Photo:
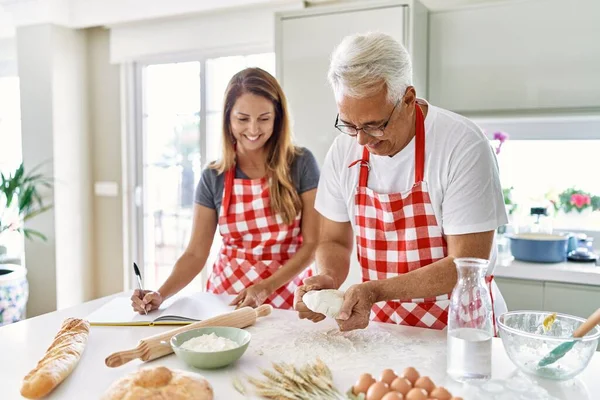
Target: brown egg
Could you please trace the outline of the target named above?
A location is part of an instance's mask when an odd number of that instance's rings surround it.
[[[403,400],[404,398],[404,397],[401,393],[397,392],[393,391],[395,392],[390,392],[385,395],[382,399],[383,400]]]
[[[366,399],[367,400],[382,400],[383,397],[389,392],[389,388],[388,385],[382,382],[376,382],[370,386],[367,392]]]
[[[401,377],[399,377],[395,379],[394,380],[390,386],[391,389],[405,395],[412,389],[412,385],[410,381],[408,379]]]
[[[420,375],[416,369],[412,367],[407,367],[403,372],[402,376],[409,380],[410,381],[412,385],[414,385]]]
[[[389,369],[385,369],[382,373],[380,379],[380,381],[385,383],[389,386],[397,377],[393,370]]]
[[[406,400],[427,400],[427,394],[423,389],[419,388],[414,388],[410,390],[406,396]]]
[[[415,388],[421,388],[425,390],[428,394],[435,388],[435,384],[433,382],[430,378],[426,376],[421,376],[423,377],[418,378],[414,385]]]
[[[366,373],[361,375],[360,376],[353,387],[353,392],[356,396],[360,393],[364,393],[366,394],[369,388],[375,381],[371,374]]]
[[[443,387],[437,387],[431,391],[430,394],[431,397],[438,400],[450,400],[452,397],[451,393],[446,389]]]

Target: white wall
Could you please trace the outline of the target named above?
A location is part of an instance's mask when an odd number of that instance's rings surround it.
[[[51,68],[53,55],[52,48],[51,25],[44,25],[19,29],[17,40],[21,94],[22,141],[23,145],[23,161],[26,169],[31,169],[45,161],[44,168],[39,171],[49,176],[54,176],[54,167],[52,161],[54,157],[53,120],[53,91],[52,78],[53,72]],[[47,212],[26,223],[26,227],[39,231],[47,237],[47,242],[35,241],[25,241],[25,265],[28,270],[29,292],[29,301],[27,307],[27,316],[33,316],[56,310],[57,300],[55,234],[55,212]],[[46,202],[53,203],[54,199],[52,194]]]
[[[15,34],[15,28],[13,19],[13,15],[7,11],[0,5],[0,39],[5,38],[14,38]]]
[[[124,222],[122,204],[124,192],[120,183],[122,178],[121,141],[120,66],[110,64],[109,55],[109,31],[102,28],[87,29],[88,45],[87,53],[88,65],[90,125],[93,182],[113,182],[118,184],[118,192],[116,196],[94,196],[94,209],[94,297],[100,297],[122,291],[124,287],[123,258],[123,226]]]
[[[144,59],[172,54],[187,55],[208,54],[212,56],[229,53],[233,48],[237,52],[244,50],[271,51],[274,46],[274,12],[286,9],[298,8],[297,4],[274,7],[261,7],[176,18],[157,20],[121,26],[115,26],[111,28],[111,62],[118,63]]]
[[[238,8],[255,8],[266,4],[274,5],[301,4],[301,0],[176,0],[167,1],[161,0],[71,0],[70,18],[74,27],[87,27],[128,23],[135,21],[145,20],[186,15],[210,11]]]
[[[86,35],[85,31],[53,26],[52,31],[53,110],[54,174],[56,181],[55,200],[57,280],[57,307],[60,309],[78,304],[93,297],[92,288],[92,207],[90,145],[88,119],[88,90],[86,48]]]
[[[93,266],[91,254],[92,236],[90,148],[88,126],[86,47],[85,32],[45,24],[17,28],[17,45],[21,86],[21,101],[23,157],[26,168],[31,168],[43,162],[47,162],[44,172],[55,178],[55,185],[51,201],[54,205],[53,209],[27,223],[28,227],[38,230],[48,236],[48,242],[25,242],[25,259],[30,285],[30,300],[28,304],[28,315],[32,316],[77,304],[93,298],[92,277]]]
[[[18,75],[17,66],[17,62],[16,39],[13,37],[9,37],[1,38],[0,36],[0,76],[14,76]]]

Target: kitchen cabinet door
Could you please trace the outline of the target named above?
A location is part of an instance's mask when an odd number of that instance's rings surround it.
[[[277,18],[276,37],[277,74],[286,94],[293,118],[295,139],[296,143],[311,150],[321,165],[329,148],[338,133],[334,126],[337,110],[333,92],[328,84],[327,75],[331,53],[344,37],[351,34],[372,31],[379,31],[389,34],[404,44],[407,12],[407,6],[393,2],[377,2],[373,1],[356,6],[346,5],[342,6],[309,8],[305,10],[280,14]]]
[[[500,278],[496,277],[495,280],[506,302],[509,311],[522,310],[542,310],[544,294],[544,286],[543,282],[516,279]]]
[[[595,108],[600,106],[600,46],[598,40],[600,36],[600,2],[596,0],[533,0],[505,2],[431,14],[430,25],[429,80],[429,100],[435,105],[459,112],[468,113],[493,111],[520,112],[524,110],[542,110]]]
[[[550,311],[564,313],[586,318],[600,307],[600,287],[581,285],[555,283],[545,282],[545,292],[544,309]]]
[[[588,317],[596,310],[600,307],[600,287],[594,286],[554,283],[545,282],[545,293],[544,310],[574,315],[584,318]],[[598,351],[600,351],[600,342],[598,345]]]

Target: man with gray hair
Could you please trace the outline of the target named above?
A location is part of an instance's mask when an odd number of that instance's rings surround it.
[[[410,57],[405,48],[390,36],[378,32],[347,36],[332,54],[328,78],[334,92],[339,113],[335,119],[335,126],[342,134],[337,137],[327,155],[318,187],[315,208],[323,217],[320,241],[316,253],[319,275],[306,280],[296,293],[295,307],[301,317],[317,322],[326,317],[308,309],[301,299],[307,291],[339,288],[348,276],[354,233],[363,282],[346,290],[337,321],[342,331],[365,328],[370,320],[438,329],[447,327],[449,296],[458,279],[454,259],[468,257],[490,260],[486,281],[490,285],[496,314],[507,308],[491,276],[495,260],[494,237],[496,228],[507,223],[507,219],[495,155],[482,131],[472,121],[419,99],[412,84],[412,67]]]

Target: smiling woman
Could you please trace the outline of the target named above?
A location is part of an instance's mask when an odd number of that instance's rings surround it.
[[[293,187],[289,173],[289,166],[299,151],[293,146],[291,132],[287,115],[287,103],[282,90],[273,76],[260,69],[245,69],[233,77],[226,91],[223,121],[223,152],[222,159],[210,167],[222,173],[237,164],[246,174],[250,178],[261,178],[268,172],[271,194],[270,199],[272,211],[280,213],[285,223],[291,223],[299,212],[301,205],[299,197]],[[256,152],[264,153],[262,157],[256,157]]]
[[[318,235],[318,217],[314,207],[314,199],[320,171],[311,152],[293,145],[286,98],[278,82],[271,74],[259,68],[247,68],[232,76],[225,92],[221,132],[211,132],[211,135],[220,135],[223,143],[221,158],[211,164],[204,170],[196,191],[192,232],[188,246],[176,263],[173,271],[158,291],[136,291],[132,297],[132,308],[141,313],[157,309],[164,300],[180,291],[202,271],[207,260],[217,226],[224,241],[208,281],[207,290],[219,294],[225,293],[238,295],[231,304],[241,307],[267,303],[279,308],[292,308],[295,288],[313,273],[311,265]]]
[[[274,108],[272,103],[264,97],[258,96],[251,93],[245,93],[239,97],[235,107],[231,113],[230,119],[231,133],[240,147],[240,150],[246,150],[252,151],[260,148],[266,143],[273,133],[274,119]],[[265,175],[263,170],[262,172],[259,176]]]

